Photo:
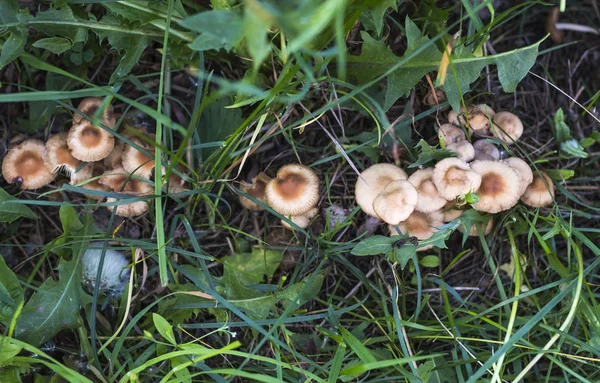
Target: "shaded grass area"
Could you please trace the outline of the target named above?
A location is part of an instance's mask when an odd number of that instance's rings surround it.
[[[124,250],[143,249],[146,258],[137,266],[132,296],[110,302],[98,297],[97,313],[78,330],[67,330],[39,348],[58,361],[48,369],[71,368],[95,380],[118,381],[125,372],[139,370],[141,381],[158,381],[178,365],[187,367],[195,381],[211,380],[266,381],[337,381],[339,376],[373,382],[396,381],[440,381],[513,380],[523,374],[528,381],[598,380],[600,357],[600,333],[598,289],[598,146],[590,146],[588,159],[566,158],[559,153],[552,129],[552,116],[562,107],[574,137],[582,140],[598,128],[596,101],[600,87],[596,66],[600,53],[595,37],[568,32],[564,47],[545,41],[537,62],[514,94],[503,93],[494,67],[485,70],[466,96],[470,102],[485,102],[496,110],[511,110],[521,117],[527,130],[517,147],[504,147],[504,155],[525,153],[533,167],[552,171],[558,190],[555,205],[537,210],[519,206],[497,217],[492,234],[462,241],[461,233],[451,234],[446,249],[430,251],[441,259],[438,268],[401,269],[381,257],[353,257],[348,253],[364,236],[366,221],[353,200],[356,173],[374,162],[396,162],[408,167],[415,152],[408,153],[419,138],[436,145],[435,123],[445,121],[445,112],[421,104],[429,85],[424,80],[387,112],[387,121],[397,121],[395,138],[384,134],[388,126],[381,126],[382,142],[378,145],[378,134],[369,135],[380,121],[367,98],[356,97],[356,102],[334,102],[350,90],[327,71],[314,76],[292,71],[288,65],[260,72],[266,85],[280,87],[281,98],[224,111],[222,106],[244,100],[220,97],[216,82],[209,83],[209,73],[230,80],[242,80],[245,71],[233,55],[208,56],[199,61],[205,75],[198,78],[183,70],[161,71],[161,54],[147,48],[129,81],[124,82],[118,93],[156,110],[160,86],[166,89],[162,113],[181,126],[198,130],[186,147],[181,144],[181,135],[169,124],[163,125],[163,142],[171,160],[181,158],[191,179],[190,198],[163,198],[161,224],[152,202],[149,214],[125,220],[75,194],[52,185],[52,193],[38,200],[39,191],[21,193],[41,219],[1,225],[2,256],[30,293],[43,281],[57,276],[58,257],[42,248],[63,233],[58,206],[73,202],[80,214],[89,213],[105,239],[113,241]],[[239,183],[263,171],[272,176],[281,165],[298,161],[317,169],[323,182],[319,216],[309,229],[292,233],[281,229],[280,218],[271,213],[242,211],[237,199]],[[227,299],[226,259],[234,254],[248,253],[253,245],[282,253],[283,261],[271,277],[253,286],[260,292],[304,282],[309,286],[320,277],[320,286],[301,307],[278,301],[265,318],[258,319],[237,299]],[[502,52],[534,43],[544,36],[543,22],[547,9],[538,5],[524,10],[494,31],[484,50]],[[44,88],[50,75],[34,70],[25,84],[17,65],[2,68],[3,95]],[[28,102],[0,103],[5,144],[25,125],[18,120],[33,111]],[[405,45],[400,25],[409,9],[402,7],[387,18],[383,28],[393,51],[402,52]],[[160,285],[156,236],[163,224],[171,283],[167,289]],[[569,8],[564,18],[598,27],[600,18],[590,1]],[[104,65],[88,70],[91,84],[106,84],[120,58],[113,51],[102,60]],[[42,138],[61,130],[69,115],[53,114],[44,127],[26,135]],[[151,312],[158,312],[174,325],[174,345],[169,343],[169,333],[152,319]],[[357,26],[346,38],[349,52],[360,51],[361,41]],[[156,122],[145,114],[132,111],[131,118],[153,130]],[[500,266],[522,264],[512,279]],[[116,112],[130,113],[128,103],[115,99]],[[191,297],[183,291],[201,291],[211,297]],[[74,236],[66,246],[88,239]],[[292,99],[301,90],[307,91],[301,99]],[[451,20],[460,20],[460,6]],[[589,107],[586,114],[574,101]],[[387,235],[382,225],[374,233]],[[109,339],[123,323],[116,339]],[[408,149],[401,144],[412,138]]]

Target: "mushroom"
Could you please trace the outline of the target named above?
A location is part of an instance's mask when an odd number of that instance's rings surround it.
[[[265,192],[268,205],[277,212],[283,215],[303,215],[313,208],[317,204],[319,196],[319,179],[315,172],[310,168],[306,166],[298,164],[291,164],[280,167],[276,177],[267,184]]]
[[[94,125],[90,122],[78,114],[73,115],[73,125],[68,133],[67,142],[73,156],[79,160],[89,162],[102,160],[108,156],[112,150],[114,145],[114,136],[106,130]],[[78,109],[83,113],[89,116],[93,116],[103,101],[99,98],[86,98],[79,104]],[[104,112],[101,120],[103,125],[110,129],[114,128],[115,120],[113,110],[109,104]]]
[[[487,113],[494,111],[485,104],[479,104],[485,106],[480,109],[478,106],[467,106],[466,113],[462,106],[460,107],[458,116],[454,111],[449,112],[448,116],[448,120],[450,123],[463,125],[477,132],[481,132],[484,131],[490,127],[490,122],[491,116]]]
[[[266,204],[266,196],[265,194],[266,186],[272,179],[262,172],[252,179],[251,183],[241,182],[240,189],[254,198]],[[252,201],[248,198],[239,194],[239,200],[242,206],[247,209],[254,211],[260,211],[265,209],[260,205]]]
[[[521,182],[520,177],[516,171],[506,164],[498,161],[492,161],[478,160],[471,163],[471,169],[481,176],[481,185],[478,191],[479,201],[472,206],[477,210],[492,213],[496,213],[507,210],[514,206],[518,201],[520,196]]]
[[[488,235],[491,231],[493,227],[494,221],[492,217],[489,217],[489,219],[485,225],[485,228],[483,227],[484,223],[482,222],[475,222],[470,228],[468,235],[471,236],[478,236],[478,228],[482,230],[483,231],[483,235]],[[461,224],[458,229],[461,233],[465,231],[462,225]]]
[[[441,196],[450,201],[455,199],[460,195],[466,194],[470,192],[475,192],[479,189],[481,182],[481,177],[478,173],[473,172],[467,163],[457,158],[447,158],[438,162],[434,168],[432,180]]]
[[[143,140],[135,137],[130,138],[132,142],[149,152],[152,156],[147,155],[141,151],[130,145],[124,145],[124,146],[121,158],[123,167],[126,171],[131,173],[135,172],[139,176],[150,180],[155,164],[154,155],[154,147],[155,135],[151,134],[145,133],[149,141],[141,141]]]
[[[81,113],[89,117],[93,117],[96,112],[103,102],[103,98],[94,97],[90,97],[82,100],[79,104],[77,108]],[[101,120],[103,125],[112,129],[116,122],[116,117],[113,110],[112,106],[108,105],[104,111]],[[85,117],[78,113],[73,114],[73,125],[76,125],[86,121]]]
[[[446,149],[452,152],[457,154],[457,158],[464,162],[468,162],[474,159],[475,155],[475,150],[472,144],[465,140],[448,145]]]
[[[416,189],[408,180],[396,180],[389,183],[375,198],[372,205],[374,212],[385,222],[389,224],[397,224],[407,219],[414,210],[419,197]]]
[[[502,141],[508,144],[512,144],[520,138],[523,132],[523,125],[518,116],[510,112],[503,111],[495,114],[493,118],[493,124],[491,128],[492,134]]]
[[[530,206],[535,207],[542,207],[551,204],[554,198],[554,186],[552,181],[545,172],[541,172],[534,175],[533,180],[521,197],[521,201]]]
[[[99,178],[106,170],[103,164],[99,162],[90,163],[85,166],[91,166],[91,173],[89,177],[80,179],[76,178],[72,178],[70,184],[74,185],[78,184],[82,188],[95,191],[107,192],[111,190],[108,186],[104,185],[99,182],[100,178]],[[104,199],[105,196],[82,193],[87,197],[91,199],[100,200]],[[91,179],[91,181],[87,181]]]
[[[319,210],[318,208],[313,208],[306,213],[307,214],[296,216],[290,216],[289,218],[294,224],[303,229],[308,227],[312,219],[318,214]],[[281,222],[284,227],[290,230],[294,230],[296,228],[291,225],[286,221],[282,219]]]
[[[19,183],[21,189],[36,189],[46,185],[53,181],[56,177],[55,173],[45,165],[44,158],[45,146],[42,141],[34,139],[29,139],[9,150],[4,159],[2,165],[2,174],[5,180],[9,183]]]
[[[438,132],[438,136],[441,142],[446,146],[462,141],[466,140],[466,136],[462,129],[452,124],[448,123],[449,124],[444,124],[439,127]]]
[[[142,196],[152,193],[153,189],[149,183],[133,178],[121,167],[105,172],[99,180],[99,184],[107,186],[116,192],[126,194]],[[127,217],[140,215],[148,210],[148,204],[144,201],[136,201],[134,202],[121,204],[116,206],[115,215]],[[117,200],[114,198],[107,198],[107,202],[113,202]],[[115,206],[106,206],[110,211],[114,210]]]
[[[111,151],[108,156],[103,159],[103,163],[108,169],[113,169],[122,165],[122,157],[125,145],[123,142],[120,141],[114,145]]]
[[[443,206],[442,210],[443,218],[443,222],[450,222],[460,217],[464,212],[464,210],[458,207],[455,201],[447,201],[447,203]]]
[[[435,97],[433,91],[429,90],[423,100],[424,105],[432,106],[439,105],[447,101],[447,97],[445,92],[441,89],[437,88],[435,90]]]
[[[415,210],[427,213],[433,211],[441,209],[447,202],[445,198],[441,197],[437,189],[432,180],[433,172],[433,168],[426,168],[417,170],[407,179],[416,189],[418,193],[418,200],[415,206]]]
[[[357,180],[355,187],[355,194],[356,202],[365,213],[372,217],[378,217],[373,208],[373,202],[376,196],[391,182],[397,180],[405,180],[408,178],[406,172],[397,166],[392,164],[383,163],[373,165],[362,172]]]
[[[417,211],[414,211],[407,219],[397,225],[401,232],[410,236],[413,236],[420,240],[425,240],[430,238],[434,233],[439,231],[437,227],[443,225],[443,214],[439,211],[434,211],[429,213],[425,213]],[[388,228],[392,236],[398,234],[396,228],[390,224]],[[428,250],[434,247],[432,245],[427,245],[416,250],[419,252]]]
[[[476,160],[500,160],[500,153],[497,147],[493,144],[485,139],[481,139],[474,142],[473,145],[475,153],[474,158]]]
[[[69,176],[74,173],[82,162],[74,157],[72,155],[67,143],[67,133],[60,133],[52,136],[48,139],[45,145],[44,162],[47,168],[54,172],[64,171]]]
[[[502,161],[513,169],[518,173],[521,179],[521,184],[520,195],[523,195],[525,191],[529,185],[533,180],[533,173],[531,169],[527,163],[523,160],[517,157],[511,157]]]

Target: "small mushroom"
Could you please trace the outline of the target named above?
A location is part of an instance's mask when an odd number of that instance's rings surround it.
[[[69,176],[81,165],[81,161],[72,156],[71,152],[67,144],[67,133],[60,133],[52,136],[48,139],[45,145],[46,149],[44,153],[44,162],[50,171],[57,172],[63,171]]]
[[[125,145],[124,142],[120,141],[114,145],[111,151],[108,156],[103,159],[103,163],[106,168],[113,169],[122,166],[122,157]]]
[[[423,100],[424,105],[432,106],[439,105],[447,101],[447,97],[445,92],[441,89],[437,88],[435,90],[435,97],[433,91],[429,90]]]
[[[447,158],[438,162],[435,167],[432,179],[441,196],[450,201],[455,199],[460,195],[466,194],[470,192],[475,192],[479,189],[481,182],[481,176],[473,171],[471,169],[467,163],[456,158]]]
[[[482,222],[476,222],[470,227],[469,234],[467,235],[475,237],[479,235],[478,233],[478,229],[482,229],[483,230],[483,234],[484,236],[489,234],[493,228],[494,221],[492,217],[491,216],[485,225],[485,228],[483,227],[484,223]],[[461,233],[465,231],[464,230],[462,225],[460,225],[458,229]]]
[[[520,177],[516,171],[506,164],[498,161],[483,161],[479,160],[471,163],[471,169],[481,176],[481,185],[478,191],[479,201],[472,206],[477,210],[492,213],[496,213],[507,210],[516,205],[520,197],[521,181]]]
[[[438,135],[440,139],[444,144],[446,146],[462,141],[466,140],[466,136],[462,129],[455,125],[448,123],[449,124],[444,124],[439,127],[438,131]]]
[[[99,184],[107,186],[114,191],[120,193],[141,196],[152,194],[153,188],[149,183],[133,178],[122,167],[107,171],[106,171],[99,180]],[[129,203],[124,203],[116,206],[116,215],[121,216],[128,217],[141,215],[148,210],[148,205],[146,201],[137,201]],[[117,200],[114,198],[107,198],[107,202],[113,202]],[[106,206],[110,211],[114,210],[115,206]]]
[[[254,198],[266,204],[266,198],[265,191],[267,185],[272,179],[262,172],[252,179],[251,183],[241,182],[240,189]],[[247,209],[253,211],[260,211],[265,209],[245,196],[239,195],[239,200],[242,206]]]
[[[418,194],[416,189],[408,180],[396,180],[391,182],[377,195],[373,201],[373,210],[383,221],[389,224],[397,224],[407,219],[414,210],[418,200]]]
[[[268,205],[277,212],[283,215],[301,215],[305,214],[317,204],[319,196],[319,179],[316,173],[310,168],[306,166],[298,164],[286,165],[279,169],[276,177],[267,184],[265,192]]]
[[[527,163],[523,160],[517,157],[511,157],[502,161],[513,169],[518,173],[521,179],[521,184],[520,195],[523,195],[528,186],[530,185],[533,180],[533,173],[531,169]]]
[[[366,214],[372,217],[378,217],[373,208],[373,202],[377,195],[391,182],[397,180],[405,180],[408,178],[406,172],[397,166],[392,164],[383,163],[373,165],[362,172],[358,178],[355,187],[355,194],[356,202]]]
[[[440,231],[437,227],[443,225],[443,214],[439,211],[434,211],[429,213],[425,213],[417,211],[414,211],[407,219],[397,225],[401,232],[410,236],[413,236],[420,240],[425,240],[430,238],[434,233]],[[398,234],[394,225],[389,225],[388,228],[392,236]],[[416,250],[419,252],[428,250],[434,247],[431,245],[427,245]]]
[[[153,134],[144,133],[148,139],[147,141],[143,141],[142,139],[134,137],[130,138],[132,142],[149,152],[153,156],[148,156],[143,152],[130,145],[124,145],[121,158],[123,167],[127,172],[131,173],[135,172],[139,176],[150,180],[155,164],[154,156],[154,148],[153,144],[156,138]]]
[[[305,229],[309,226],[312,219],[318,214],[319,210],[318,208],[314,208],[310,210],[305,214],[298,216],[290,216],[290,219],[294,224],[303,229]],[[282,226],[290,230],[294,230],[295,228],[283,219],[281,220]]]
[[[448,145],[446,149],[452,152],[457,154],[457,158],[464,162],[468,162],[474,159],[475,155],[475,150],[472,144],[465,140]]]
[[[456,203],[455,201],[447,201],[447,203],[443,206],[442,210],[443,218],[443,222],[450,222],[460,217],[464,213],[464,209],[459,208]]]
[[[82,188],[91,190],[95,191],[108,192],[111,190],[108,186],[104,185],[99,182],[100,178],[99,178],[106,170],[105,166],[99,162],[90,163],[85,166],[91,166],[91,173],[89,177],[80,179],[78,177],[72,178],[70,184],[74,185],[78,184]],[[100,200],[104,199],[104,196],[82,193],[87,197],[91,199]],[[91,181],[85,182],[91,179]]]
[[[527,188],[521,197],[521,201],[530,206],[535,207],[542,207],[551,204],[554,199],[554,186],[552,180],[548,177],[546,173],[542,172],[541,173],[535,174],[531,183]]]
[[[475,153],[474,158],[476,160],[487,160],[492,161],[500,159],[500,152],[496,146],[490,142],[485,139],[481,139],[474,142],[473,145]]]
[[[491,117],[488,113],[494,111],[485,104],[479,104],[484,106],[481,110],[478,106],[472,105],[467,107],[466,112],[462,106],[460,107],[458,116],[454,111],[449,112],[448,116],[448,120],[450,123],[463,125],[477,132],[482,132],[489,128]]]
[[[408,180],[416,189],[418,193],[418,200],[415,206],[415,210],[427,213],[433,211],[441,209],[447,202],[439,193],[432,180],[433,174],[433,168],[426,168],[418,170],[409,177]]]
[[[524,128],[522,123],[518,116],[510,112],[503,111],[495,114],[491,130],[492,134],[502,141],[510,145],[519,139],[523,133]]]
[[[2,165],[2,174],[5,180],[9,183],[19,183],[21,189],[37,189],[50,183],[56,178],[56,174],[46,166],[44,160],[45,146],[42,141],[34,139],[29,139],[9,150],[4,159]]]
[[[73,115],[73,125],[68,133],[67,142],[73,156],[81,161],[90,162],[102,160],[108,156],[112,150],[114,145],[114,137],[112,134],[98,126],[94,126],[91,122],[85,119],[79,114]],[[89,116],[93,116],[103,100],[99,98],[85,98],[78,107],[81,112]],[[114,114],[111,106],[109,105],[104,112],[101,123],[111,130],[114,126],[115,122]]]
[[[77,108],[80,112],[89,117],[93,117],[96,112],[103,102],[103,98],[92,97],[88,98],[84,98],[79,104]],[[111,105],[108,105],[104,111],[101,119],[103,124],[107,127],[113,128],[116,122],[116,118],[113,109]],[[73,114],[73,125],[76,125],[86,121],[85,117],[78,113]]]

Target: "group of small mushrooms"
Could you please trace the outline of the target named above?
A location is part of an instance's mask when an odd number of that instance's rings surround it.
[[[534,172],[525,161],[517,157],[512,157],[501,160],[498,148],[491,142],[482,137],[472,143],[467,140],[466,130],[474,136],[493,137],[511,146],[523,133],[523,125],[517,116],[509,112],[494,112],[489,106],[481,104],[468,107],[466,111],[461,109],[458,115],[452,111],[448,115],[449,122],[440,126],[438,131],[441,146],[457,155],[439,161],[432,167],[418,169],[409,177],[405,171],[396,165],[383,163],[373,165],[361,173],[355,187],[356,202],[367,215],[381,219],[389,225],[390,235],[398,235],[397,229],[420,240],[429,239],[442,224],[456,219],[462,215],[467,206],[466,196],[472,193],[478,193],[471,205],[477,212],[494,214],[510,209],[520,201],[532,207],[541,207],[552,203],[554,195],[554,186],[550,178],[543,172]],[[481,227],[486,235],[491,231],[493,220],[489,219],[486,228]],[[471,229],[470,235],[478,235],[475,224]],[[418,249],[427,250],[431,246]]]
[[[52,136],[45,143],[36,139],[28,139],[9,150],[2,163],[2,175],[8,183],[18,183],[21,189],[37,189],[54,181],[58,174],[62,173],[70,178],[70,184],[79,186],[90,191],[115,192],[136,196],[152,196],[154,188],[150,180],[154,166],[154,144],[155,136],[138,127],[125,131],[122,135],[148,152],[151,156],[120,140],[116,140],[111,131],[115,127],[116,119],[112,106],[106,105],[100,120],[106,129],[95,125],[83,116],[93,116],[102,106],[103,98],[87,98],[82,100],[78,107],[78,112],[73,117],[72,126],[67,133],[59,133]],[[144,199],[129,203],[117,204],[115,214],[121,216],[137,216],[147,211],[149,207]],[[169,179],[169,191],[177,193],[183,191],[184,179],[173,174]],[[105,198],[100,192],[85,196],[101,201]],[[108,203],[115,202],[116,198],[107,198]],[[116,206],[106,206],[111,212]]]

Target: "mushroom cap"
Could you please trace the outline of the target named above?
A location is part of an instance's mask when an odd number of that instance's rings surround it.
[[[485,223],[485,228],[483,228],[484,223],[482,222],[477,222],[473,224],[470,228],[468,236],[478,236],[478,227],[483,229],[483,233],[484,235],[488,235],[491,231],[493,227],[494,221],[492,217],[490,217],[487,223],[486,225]],[[461,232],[465,232],[461,224],[457,229]]]
[[[491,128],[492,134],[502,141],[508,144],[512,144],[520,138],[523,133],[524,128],[522,123],[518,116],[510,112],[504,111],[495,114],[493,118],[494,125]]]
[[[53,181],[56,177],[55,173],[45,165],[44,160],[45,145],[42,141],[34,139],[29,139],[9,150],[4,158],[2,165],[2,174],[4,178],[8,183],[21,182],[20,189],[36,189],[46,185]]]
[[[450,123],[457,125],[463,125],[477,132],[485,130],[490,127],[490,119],[493,117],[488,114],[494,111],[485,104],[479,104],[483,106],[481,109],[475,105],[471,105],[467,107],[466,112],[463,106],[460,107],[458,116],[453,110],[448,115],[448,119]]]
[[[99,162],[94,163],[87,163],[86,168],[90,166],[92,170],[90,176],[84,179],[71,178],[70,184],[74,185],[102,175],[106,170],[105,166]],[[97,191],[107,192],[111,189],[107,186],[99,183],[99,177],[91,181],[78,185],[82,188]],[[82,193],[87,197],[91,199],[101,200],[105,197],[103,196]]]
[[[491,213],[496,213],[507,210],[514,206],[518,202],[520,195],[521,181],[520,177],[516,171],[506,164],[498,161],[485,161],[478,160],[471,163],[471,169],[481,176],[481,184],[478,193],[480,201],[472,205],[476,210]]]
[[[483,113],[490,118],[493,118],[496,113],[491,107],[486,104],[477,104],[475,105],[478,110]]]
[[[148,183],[134,178],[129,178],[129,174],[121,167],[115,169],[106,171],[99,180],[99,184],[107,186],[114,191],[120,193],[141,196],[151,194],[153,190],[152,186]],[[116,215],[126,217],[137,216],[142,214],[148,210],[148,205],[146,201],[136,201],[134,202],[121,204],[116,206]],[[113,202],[117,200],[114,198],[107,198],[107,202]],[[115,206],[106,206],[110,211],[114,210]]]
[[[86,120],[72,126],[68,133],[68,137],[67,142],[73,156],[82,161],[89,162],[93,162],[101,160],[107,157],[114,147],[114,136],[105,130],[92,124]]]
[[[185,187],[186,183],[186,180],[173,171],[172,171],[168,177],[167,192],[173,194],[182,193],[190,190]],[[175,167],[181,174],[185,174],[186,170],[184,166],[180,163],[175,166]],[[187,197],[186,195],[182,197]],[[178,197],[181,198],[182,196]]]
[[[405,171],[393,164],[383,163],[373,165],[363,171],[358,178],[355,187],[355,194],[356,202],[367,215],[379,218],[373,209],[373,202],[376,196],[391,182],[397,180],[406,180],[408,177]]]
[[[155,161],[153,156],[151,157],[141,151],[130,145],[124,145],[124,146],[121,158],[123,168],[128,172],[132,173],[135,172],[139,176],[149,180],[155,165]],[[154,146],[149,143],[137,138],[132,138],[130,140],[153,155],[154,153]],[[148,140],[155,141],[155,135],[146,133]]]
[[[407,180],[414,186],[418,193],[418,200],[415,206],[415,210],[425,213],[441,209],[447,202],[439,193],[432,180],[433,174],[433,168],[423,168],[425,169],[420,169],[413,173]]]
[[[258,200],[266,204],[266,198],[265,191],[267,185],[272,179],[262,172],[252,179],[251,183],[243,182],[241,183],[240,188],[242,191],[248,194]],[[247,209],[254,211],[259,211],[264,210],[264,208],[246,197],[239,194],[239,199],[242,206]]]
[[[481,182],[481,177],[478,173],[473,172],[467,163],[457,158],[445,158],[437,163],[435,167],[432,179],[441,196],[450,201],[455,199],[460,195],[468,193],[472,191],[475,192],[479,189]]]
[[[427,240],[436,232],[440,230],[436,227],[443,225],[443,214],[439,211],[435,211],[428,213],[426,213],[415,211],[405,220],[397,225],[401,232],[410,236],[413,236],[420,240]],[[390,224],[388,227],[391,236],[398,234],[394,226]],[[424,251],[433,248],[433,244],[417,249],[417,251]]]
[[[118,141],[120,142],[116,142],[108,156],[103,159],[103,163],[106,167],[110,169],[122,166],[122,159],[123,151],[125,146],[124,142]]]
[[[290,220],[300,228],[305,229],[309,226],[311,221],[318,213],[319,209],[315,207],[308,211],[306,214],[298,216],[290,216]],[[282,226],[290,230],[294,230],[295,228],[283,219],[281,220]]]
[[[490,142],[485,139],[481,139],[474,142],[473,145],[475,153],[474,158],[476,160],[500,160],[500,152],[496,146]]]
[[[79,103],[77,109],[84,114],[92,118],[96,112],[103,102],[103,98],[93,97],[85,98]],[[111,105],[108,105],[105,110],[102,116],[102,122],[106,127],[113,128],[116,122],[115,114]],[[73,114],[73,125],[76,125],[86,121],[85,117],[77,113]]]
[[[52,136],[48,139],[45,145],[46,149],[44,155],[44,162],[48,169],[54,172],[57,172],[63,170],[70,176],[78,167],[82,162],[74,157],[73,157],[67,143],[68,133],[60,133]]]
[[[76,184],[89,179],[93,177],[93,173],[94,165],[96,163],[86,163],[84,166],[79,169],[75,169],[70,175],[70,183],[72,184]]]
[[[447,203],[443,206],[442,210],[443,218],[443,222],[450,222],[460,217],[464,213],[464,209],[458,208],[455,201],[447,201]]]
[[[531,183],[527,188],[521,197],[521,201],[530,206],[535,207],[540,207],[548,205],[552,203],[554,198],[554,185],[551,179],[543,171],[538,174],[535,174]]]
[[[464,162],[468,162],[474,159],[475,155],[475,150],[472,144],[466,140],[462,141],[447,145],[446,149],[457,154],[457,158]]]
[[[446,146],[462,141],[466,140],[466,136],[462,129],[455,125],[449,123],[443,124],[439,127],[438,131],[438,135],[443,142]]]
[[[298,164],[291,164],[280,167],[276,177],[267,184],[265,192],[268,205],[277,212],[284,215],[302,215],[306,213],[317,204],[319,196],[319,179],[316,173],[310,168],[306,166]]]
[[[517,157],[511,157],[502,161],[515,170],[519,175],[521,179],[521,184],[520,195],[524,195],[523,194],[529,185],[533,180],[533,173],[527,162]]]
[[[445,92],[443,89],[437,88],[435,90],[435,98],[433,93],[430,88],[423,100],[423,104],[430,106],[438,105],[447,101],[447,97]],[[436,100],[436,96],[437,98],[437,103]]]
[[[377,195],[373,201],[373,209],[377,216],[385,222],[389,224],[397,224],[407,219],[414,210],[419,197],[416,189],[408,180],[396,180],[391,182]]]

